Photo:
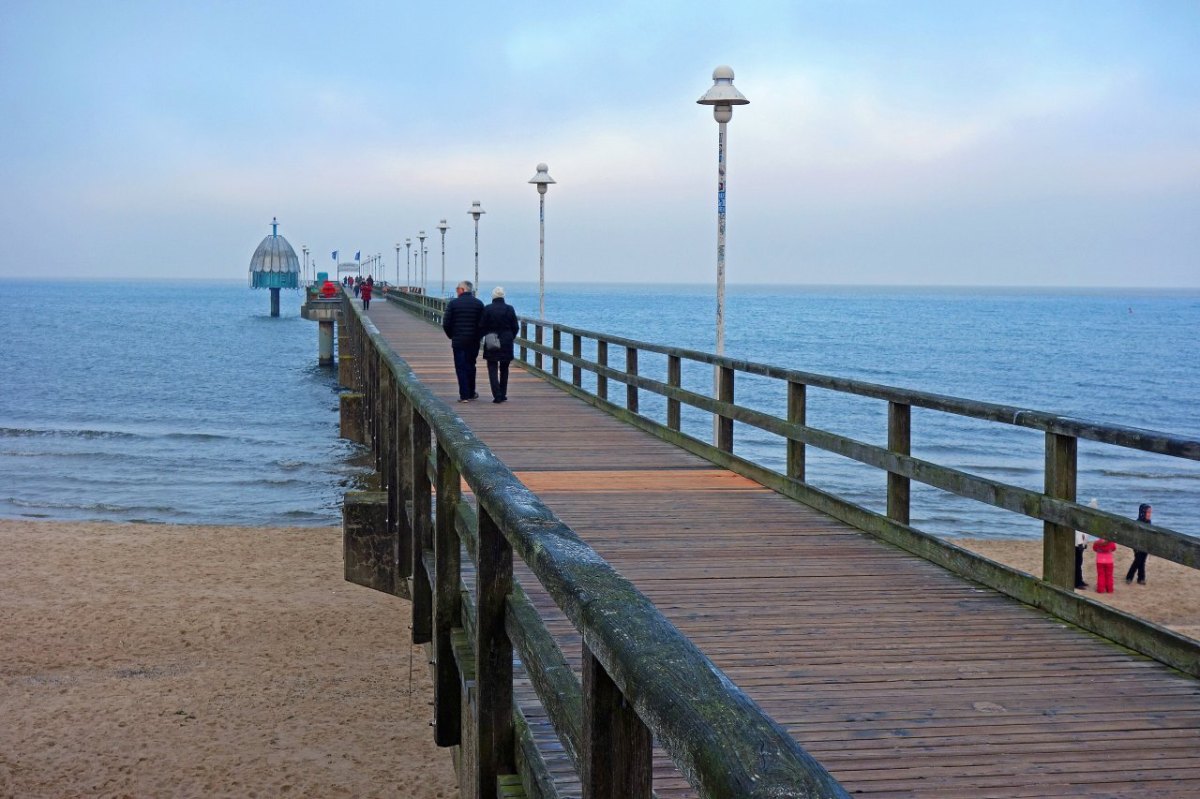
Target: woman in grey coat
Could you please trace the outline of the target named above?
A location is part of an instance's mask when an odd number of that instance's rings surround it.
[[[519,329],[515,310],[504,301],[505,291],[503,287],[496,287],[492,293],[492,303],[484,308],[479,321],[479,335],[481,339],[492,333],[496,334],[499,344],[497,348],[489,349],[485,341],[483,349],[483,356],[486,361],[490,385],[494,403],[501,403],[507,401],[507,387],[510,363],[514,357],[514,340]]]

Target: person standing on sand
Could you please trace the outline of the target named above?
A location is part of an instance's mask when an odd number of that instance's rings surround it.
[[[479,324],[479,336],[485,340],[483,355],[487,365],[490,386],[493,397],[493,403],[502,403],[507,401],[507,387],[510,363],[514,357],[514,340],[519,328],[515,310],[505,302],[505,289],[498,286],[492,292],[492,303],[483,309]],[[488,349],[486,338],[489,334],[495,334],[498,346]]]
[[[1134,557],[1125,577],[1125,583],[1131,584],[1136,574],[1138,585],[1146,585],[1146,573],[1145,569],[1147,556],[1147,552],[1134,549]],[[1152,519],[1152,508],[1150,504],[1143,503],[1139,507],[1137,521],[1149,524]]]
[[[479,321],[484,309],[483,303],[473,295],[473,284],[465,279],[456,286],[456,298],[447,304],[442,324],[445,335],[451,339],[460,403],[469,402],[479,397],[476,391],[476,361],[479,350]]]
[[[1113,553],[1116,548],[1116,544],[1101,538],[1092,545],[1096,553],[1097,584],[1096,593],[1113,593]]]

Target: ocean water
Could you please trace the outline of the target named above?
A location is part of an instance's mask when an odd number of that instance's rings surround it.
[[[362,449],[337,438],[336,375],[316,366],[316,325],[298,318],[299,292],[283,292],[283,318],[268,318],[268,294],[237,283],[15,283],[8,284],[0,331],[13,348],[0,365],[0,516],[216,524],[337,524],[341,494],[362,480]],[[1200,390],[1200,292],[1070,291],[792,287],[731,287],[727,301],[727,354],[809,371],[1019,406],[1200,438],[1196,398]],[[711,286],[549,286],[546,317],[574,326],[702,350],[712,350],[715,303]],[[1079,497],[1131,516],[1139,502],[1153,502],[1158,524],[1200,535],[1200,463],[1080,442]],[[1043,434],[913,409],[913,455],[1028,488],[1042,487]],[[913,484],[913,520],[916,525],[944,535],[1040,536],[1040,523]],[[886,443],[886,403],[811,389],[809,424],[872,443]],[[811,483],[877,510],[883,508],[885,477],[873,469],[809,448],[808,475]],[[740,424],[735,427],[736,453],[781,470],[785,446],[774,437]],[[779,381],[738,376],[737,402],[782,416],[787,398]],[[536,285],[508,283],[508,300],[524,315],[536,310]],[[699,438],[711,438],[711,416],[685,408],[684,429]],[[684,367],[684,387],[709,392],[712,370],[697,364]],[[639,371],[662,379],[665,358],[642,352]],[[666,403],[642,391],[642,412],[662,420]],[[611,348],[611,365],[623,368],[623,351]]]

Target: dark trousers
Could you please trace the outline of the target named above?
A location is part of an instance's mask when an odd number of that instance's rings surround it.
[[[507,399],[507,387],[510,362],[506,361],[486,360],[490,387],[493,398],[503,400]]]
[[[473,399],[476,395],[476,358],[478,354],[478,347],[464,348],[452,346],[460,399]]]
[[[363,309],[365,310],[369,309],[370,299],[368,298],[363,298],[362,302],[363,304]]]
[[[1134,558],[1132,563],[1125,576],[1126,582],[1133,581],[1135,574],[1139,583],[1144,583],[1146,579],[1145,572],[1147,553],[1143,551],[1134,550]]]
[[[1075,588],[1085,587],[1086,583],[1083,577],[1083,566],[1084,552],[1087,546],[1076,546],[1075,551]]]

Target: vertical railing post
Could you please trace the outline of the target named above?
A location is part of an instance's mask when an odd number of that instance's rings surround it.
[[[392,590],[398,593],[399,582],[405,577],[396,570],[398,565],[396,557],[400,534],[400,509],[402,501],[397,464],[399,445],[397,438],[397,410],[399,389],[395,378],[389,369],[385,368],[386,404],[384,422],[384,436],[382,442],[384,468],[382,474],[383,487],[387,495],[387,514],[388,532],[392,542],[392,569],[396,582]]]
[[[793,424],[806,425],[806,384],[788,381],[787,407],[788,421]],[[806,480],[805,443],[788,439],[786,456],[788,477],[802,482]]]
[[[888,448],[893,453],[907,456],[911,454],[911,406],[905,403],[889,402],[888,411]],[[891,520],[907,525],[910,521],[910,478],[889,472],[887,478],[887,515]]]
[[[1045,494],[1050,497],[1074,502],[1076,498],[1077,460],[1077,439],[1072,436],[1050,433],[1046,433],[1045,475]],[[1043,580],[1053,585],[1069,590],[1074,590],[1074,530],[1068,526],[1043,521]]]
[[[717,400],[729,404],[733,404],[735,399],[735,383],[734,368],[718,364],[717,369]],[[734,436],[733,431],[733,419],[722,415],[717,416],[715,447],[722,451],[732,453]]]
[[[461,497],[460,474],[446,450],[439,442],[437,449],[437,474],[438,478],[434,546],[435,573],[433,619],[434,663],[434,735],[437,746],[454,746],[460,743],[461,712],[459,676],[451,639],[452,628],[461,626],[460,592],[460,540],[455,524],[456,511]]]
[[[535,342],[539,345],[543,345],[543,337],[544,329],[541,323],[535,322]],[[543,364],[543,354],[540,349],[535,352],[535,366],[538,370],[542,370]]]
[[[477,760],[475,794],[476,799],[495,799],[497,775],[513,771],[514,740],[512,712],[513,692],[513,648],[505,628],[506,601],[512,589],[512,549],[486,508],[478,508],[478,536],[476,598],[476,638],[475,642],[477,699],[476,756]]]
[[[552,347],[555,353],[552,359],[552,372],[555,377],[560,377],[560,359],[557,353],[561,351],[561,330],[555,326],[552,331]]]
[[[638,389],[635,383],[631,381],[626,383],[626,406],[629,411],[636,413],[639,411],[639,398]],[[625,346],[626,358],[626,367],[625,371],[628,376],[635,377],[638,375],[638,350],[630,346]]]
[[[394,554],[396,562],[397,588],[413,576],[412,564],[413,544],[413,525],[410,507],[413,494],[411,472],[411,446],[412,442],[411,421],[411,404],[401,388],[397,385],[397,431],[396,435],[397,449],[396,463],[398,492],[398,525],[397,548]],[[411,591],[406,589],[403,593],[408,597]]]
[[[520,326],[520,335],[523,341],[528,339],[528,323],[525,321],[521,321]],[[520,348],[520,360],[527,363],[528,355],[528,348],[523,342]]]
[[[432,577],[425,568],[423,554],[425,550],[431,548],[431,487],[427,468],[430,451],[430,428],[428,423],[412,405],[410,428],[411,432],[410,465],[413,489],[412,496],[413,520],[412,549],[412,570],[413,574],[412,603],[413,622],[412,629],[414,643],[429,643],[432,639]]]
[[[572,351],[572,355],[577,359],[582,359],[582,336],[577,333],[573,334]],[[572,368],[572,384],[576,387],[582,387],[582,367],[576,363]]]
[[[585,643],[583,649],[583,678],[582,683],[583,703],[582,758],[583,762],[582,799],[649,799],[652,795],[652,735]]]
[[[682,376],[682,360],[680,356],[674,355],[668,355],[667,368],[667,383],[669,387],[680,388]],[[681,404],[679,400],[667,397],[667,428],[678,432],[681,428]]]
[[[597,341],[597,362],[599,366],[607,367],[609,362],[608,357],[608,342],[599,338]],[[608,376],[603,374],[598,374],[597,379],[597,396],[602,399],[608,400]]]

